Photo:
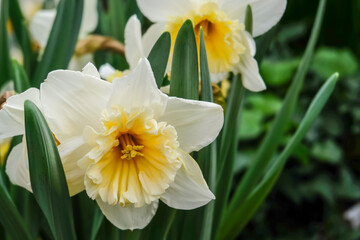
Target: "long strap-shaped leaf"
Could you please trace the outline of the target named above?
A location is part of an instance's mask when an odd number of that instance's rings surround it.
[[[256,157],[245,174],[235,192],[234,196],[231,201],[228,210],[231,214],[237,206],[241,205],[255,185],[261,177],[277,147],[281,138],[285,131],[286,125],[292,115],[294,109],[298,100],[299,93],[302,87],[310,62],[319,34],[324,13],[326,0],[320,0],[320,2],[315,22],[308,45],[307,46],[304,56],[301,61],[300,65],[289,90],[286,95],[283,106],[277,115],[271,128],[265,137],[257,153]]]
[[[276,160],[274,164],[257,187],[251,193],[242,205],[238,205],[235,211],[228,213],[226,220],[223,222],[222,227],[218,233],[217,239],[234,239],[248,222],[256,211],[260,206],[274,185],[282,170],[287,160],[295,148],[303,138],[311,127],[325,105],[334,90],[339,75],[335,73],[326,81],[314,98],[297,130],[281,154]]]
[[[76,239],[71,203],[68,190],[64,172],[61,161],[53,135],[40,111],[35,104],[28,100],[24,103],[25,115],[25,131],[29,162],[30,176],[31,184],[34,195],[49,224],[55,239],[62,240],[69,240]]]
[[[20,214],[17,210],[15,206],[15,205],[11,199],[9,194],[6,189],[5,186],[2,181],[2,176],[0,176],[0,221],[2,224],[7,233],[13,238],[11,239],[20,239],[29,240],[31,239],[30,235],[28,231],[25,227],[25,223],[24,223]],[[1,170],[0,174],[2,174]]]
[[[24,62],[24,68],[29,76],[31,76],[33,71],[34,64],[36,63],[36,55],[33,51],[31,45],[30,35],[27,27],[27,23],[21,11],[21,9],[18,0],[12,0],[10,1],[9,2],[9,13],[12,25],[13,25],[14,32],[23,54]]]
[[[191,21],[187,19],[180,29],[176,38],[173,55],[172,62],[171,76],[170,87],[170,95],[173,96],[189,99],[199,99],[199,77],[198,64],[197,49],[193,26]]]
[[[11,79],[12,79],[11,67],[11,63],[9,49],[8,37],[7,32],[8,10],[8,1],[10,0],[1,0],[0,3],[0,88],[5,83]]]
[[[12,65],[14,78],[13,77],[14,83],[14,87],[16,92],[19,93],[26,91],[30,86],[30,84],[26,73],[23,67],[19,63],[17,60],[13,59],[12,61]]]
[[[32,84],[32,85],[38,88],[50,71],[57,69],[66,69],[71,58],[74,52],[75,46],[77,41],[81,23],[84,0],[61,0],[57,8],[57,13],[45,50],[40,63],[36,69]]]
[[[201,87],[201,100],[211,102],[213,102],[213,94],[207,58],[203,29],[201,27],[200,32],[200,65]],[[205,148],[201,150],[205,155],[203,168],[207,176],[207,181],[210,189],[215,193],[216,187],[216,177],[217,155],[217,144],[215,140],[214,142]],[[212,201],[206,205],[204,209],[204,213],[203,218],[200,239],[204,240],[211,239],[212,227],[214,213],[215,203],[216,202]]]
[[[158,88],[160,88],[162,84],[168,61],[171,45],[171,37],[169,32],[164,32],[159,38],[156,42],[151,51],[149,54],[148,59],[152,68],[154,75]]]

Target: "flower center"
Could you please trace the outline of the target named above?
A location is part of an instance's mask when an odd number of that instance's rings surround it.
[[[236,20],[229,19],[225,13],[219,9],[218,5],[213,2],[202,4],[198,12],[190,12],[187,16],[173,17],[169,18],[166,28],[166,30],[170,32],[172,41],[172,52],[174,46],[176,37],[183,23],[188,19],[189,19],[193,22],[195,35],[199,52],[200,38],[200,26],[203,30],[205,43],[207,52],[209,67],[211,73],[219,73],[231,71],[234,66],[239,63],[241,55],[245,52],[245,46],[242,42],[241,35],[241,31],[245,30],[244,25]]]
[[[128,134],[123,134],[118,138],[119,142],[119,147],[120,145],[122,149],[121,152],[122,154],[121,159],[125,159],[130,160],[137,156],[145,156],[139,151],[141,150],[145,147],[141,145],[136,145],[134,141],[132,136]]]
[[[100,197],[102,201],[112,205],[119,204],[122,206],[132,205],[136,207],[140,207],[160,198],[160,197],[174,180],[176,175],[177,170],[181,167],[181,163],[178,159],[177,149],[179,145],[175,128],[163,122],[157,122],[153,117],[153,111],[146,109],[138,109],[130,111],[115,107],[113,109],[103,114],[103,122],[104,130],[100,132],[95,132],[88,135],[87,143],[93,143],[93,148],[79,163],[82,168],[86,170],[85,177],[85,184],[86,190],[89,196],[94,199]]]

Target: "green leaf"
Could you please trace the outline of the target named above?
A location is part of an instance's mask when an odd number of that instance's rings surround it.
[[[25,227],[25,223],[23,221],[22,217],[18,211],[17,210],[9,194],[5,188],[5,187],[1,182],[0,187],[0,221],[2,224],[7,233],[14,239],[20,239],[29,240],[31,239],[30,235],[28,231]],[[2,181],[2,177],[0,177],[0,181]],[[1,175],[3,173],[1,172],[0,172]]]
[[[30,86],[30,84],[26,73],[23,67],[19,64],[17,60],[13,59],[15,60],[12,60],[12,64],[14,76],[14,86],[15,90],[17,93],[21,93],[28,89]]]
[[[322,143],[316,143],[313,148],[311,152],[312,155],[321,161],[326,162],[332,164],[340,164],[343,154],[342,149],[333,141],[329,139]]]
[[[124,31],[126,23],[126,2],[123,0],[110,0],[108,1],[109,7],[109,12],[111,32],[113,37],[122,42],[124,42]]]
[[[252,109],[260,111],[265,115],[268,116],[273,115],[278,112],[281,108],[282,104],[282,100],[277,96],[272,94],[268,94],[264,93],[265,94],[253,94],[248,96],[246,100],[248,102]]]
[[[358,61],[352,52],[348,49],[339,49],[328,47],[321,47],[316,51],[312,65],[312,70],[316,72],[321,77],[325,78],[335,71],[339,73],[341,77],[345,77],[353,74],[357,71],[359,66]]]
[[[7,32],[8,10],[8,1],[10,0],[3,0],[1,1],[0,2],[0,53],[1,51],[0,58],[0,88],[7,82],[12,79],[11,64],[9,49],[8,37]]]
[[[298,69],[295,75],[289,90],[286,95],[283,105],[281,109],[276,116],[271,128],[270,128],[260,146],[255,159],[249,167],[236,189],[233,197],[231,201],[227,212],[232,213],[238,206],[242,205],[248,195],[263,174],[268,165],[271,158],[279,145],[279,141],[284,134],[287,124],[291,117],[298,100],[299,93],[303,85],[304,79],[310,64],[316,42],[317,41],[325,9],[326,0],[320,0],[315,22],[312,31],[308,45],[307,45],[305,53],[301,61]]]
[[[205,43],[202,26],[200,29],[200,67],[201,87],[201,100],[204,101],[213,102],[213,95],[211,82],[207,56]]]
[[[200,65],[201,87],[201,100],[204,101],[213,102],[213,94],[207,58],[205,42],[203,33],[203,29],[201,27],[200,32]],[[212,144],[201,150],[205,156],[204,159],[203,169],[205,170],[204,175],[209,176],[206,178],[210,189],[215,193],[216,187],[216,178],[217,156],[217,144],[215,140]],[[202,224],[200,239],[204,240],[211,239],[212,230],[212,226],[214,214],[215,202],[211,201],[210,203],[205,206]]]
[[[266,83],[273,86],[280,86],[289,82],[299,64],[299,60],[295,59],[296,60],[292,60],[276,61],[272,60],[264,59],[261,64],[260,67],[260,71],[261,75]]]
[[[252,36],[253,30],[253,18],[252,9],[250,5],[247,5],[245,17],[245,30],[251,34]]]
[[[160,88],[162,85],[169,57],[170,50],[171,44],[171,37],[169,32],[164,32],[156,42],[151,51],[149,54],[148,59],[152,68],[158,88]]]
[[[20,5],[18,0],[10,0],[9,3],[9,13],[11,21],[17,41],[19,44],[23,54],[24,62],[24,67],[28,75],[31,76],[34,67],[36,63],[36,54],[32,51],[31,40],[30,35],[27,26],[28,24],[21,11]]]
[[[58,150],[53,135],[39,109],[31,101],[27,100],[24,104],[25,118],[25,131],[28,154],[30,175],[31,184],[34,195],[49,224],[55,239],[67,240],[76,239],[70,198],[64,172]]]
[[[246,140],[253,139],[259,136],[263,130],[263,126],[262,123],[264,116],[263,112],[256,110],[243,110],[240,119],[241,124],[238,133],[238,138],[242,140]]]
[[[102,223],[104,219],[104,214],[103,216],[102,212],[98,206],[97,208],[96,206],[94,215],[93,224],[91,230],[91,240],[95,240],[98,232]]]
[[[236,138],[239,126],[239,119],[245,90],[242,84],[241,77],[239,74],[233,77],[232,83],[228,100],[223,129],[221,137],[220,148],[218,156],[219,160],[217,166],[217,179],[215,195],[216,196],[213,229],[213,235],[215,232],[219,225],[220,219],[228,203],[228,199],[233,179],[234,160],[236,155],[237,143]]]
[[[41,61],[36,69],[33,81],[31,83],[34,87],[39,87],[46,77],[49,72],[56,69],[66,69],[75,49],[81,24],[84,0],[61,0],[57,8],[57,14],[43,55]]]
[[[183,98],[196,100],[199,99],[199,82],[197,49],[193,26],[191,21],[187,19],[180,29],[176,38],[173,55],[172,62],[171,76],[170,87],[170,95]]]
[[[276,160],[258,186],[252,191],[241,205],[237,205],[231,212],[227,211],[226,213],[226,217],[222,223],[220,232],[218,232],[217,239],[234,239],[248,222],[256,211],[260,206],[273,187],[283,168],[287,160],[311,127],[325,105],[334,90],[339,75],[335,73],[327,80],[315,96],[297,130],[288,143],[280,155]]]

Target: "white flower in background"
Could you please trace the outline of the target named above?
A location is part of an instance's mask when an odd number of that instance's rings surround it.
[[[136,66],[138,62],[141,57],[148,57],[151,50],[157,39],[153,38],[148,38],[151,36],[146,32],[142,37],[141,30],[141,24],[139,20],[136,15],[132,15],[134,16],[130,17],[125,27],[124,37],[125,43],[125,57],[129,65],[129,69],[124,71],[120,71],[116,69],[108,63],[101,66],[99,70],[101,77],[111,82],[113,79],[117,78],[122,77],[129,74]]]
[[[149,223],[156,211],[159,199],[172,208],[185,209],[193,209],[204,205],[214,198],[203,178],[200,168],[189,153],[198,150],[212,142],[217,136],[223,124],[223,110],[218,104],[169,97],[158,90],[150,65],[145,58],[141,58],[138,64],[128,76],[116,79],[112,83],[101,80],[99,74],[93,65],[88,64],[82,73],[66,70],[53,71],[48,76],[47,81],[41,85],[40,96],[34,96],[35,100],[40,99],[39,103],[53,133],[59,144],[58,148],[61,156],[70,192],[75,193],[85,189],[90,198],[95,199],[106,217],[117,227],[123,229],[143,228]],[[23,133],[22,110],[26,92],[10,99],[0,114],[0,120],[6,124],[0,126],[0,136],[12,130],[12,135]],[[12,182],[18,174],[29,173],[26,164],[18,164],[26,159],[20,157],[22,149],[15,148],[11,154],[18,158],[9,158],[7,165],[7,171]],[[20,182],[14,182],[22,186]],[[14,172],[8,171],[13,168]]]
[[[286,0],[189,0],[182,1],[174,0],[137,0],[138,5],[143,14],[153,22],[155,23],[148,31],[152,38],[157,39],[163,31],[169,31],[171,35],[173,48],[178,31],[184,22],[189,19],[193,22],[196,39],[199,47],[199,41],[200,27],[203,28],[206,47],[210,71],[213,74],[223,74],[230,71],[241,72],[243,76],[243,85],[248,89],[252,91],[260,91],[265,89],[266,87],[259,73],[258,65],[254,57],[256,49],[254,40],[245,30],[244,22],[246,6],[251,4],[253,15],[253,36],[256,37],[266,32],[278,22],[284,12],[286,4]]]
[[[56,15],[56,9],[46,9],[38,11],[32,19],[30,23],[30,31],[32,36],[40,45],[41,49],[45,48],[53,25]],[[98,23],[97,0],[85,0],[84,5],[82,19],[78,38],[81,39],[85,37],[90,33],[95,30]],[[71,60],[68,69],[79,70],[88,62],[93,60],[92,54],[84,54],[86,55],[78,56],[74,55]]]

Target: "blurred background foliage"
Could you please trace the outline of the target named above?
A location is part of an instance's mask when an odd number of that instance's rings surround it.
[[[360,200],[360,73],[359,69],[360,49],[360,1],[356,0],[339,1],[329,0],[319,40],[313,59],[297,108],[296,114],[288,128],[289,133],[293,132],[316,90],[332,72],[337,71],[340,75],[339,83],[329,102],[301,145],[299,145],[286,166],[277,184],[251,222],[240,235],[247,239],[360,239],[360,231],[352,228],[343,217],[344,212]],[[303,1],[289,0],[285,14],[280,23],[274,30],[274,37],[260,65],[260,70],[269,90],[261,94],[247,92],[245,107],[242,114],[240,131],[238,135],[239,139],[238,153],[234,169],[239,179],[255,153],[258,146],[274,116],[281,106],[284,94],[288,87],[302,55],[313,23],[318,2],[309,0]],[[285,137],[282,141],[285,145],[289,137]],[[260,37],[257,42],[262,42]]]

